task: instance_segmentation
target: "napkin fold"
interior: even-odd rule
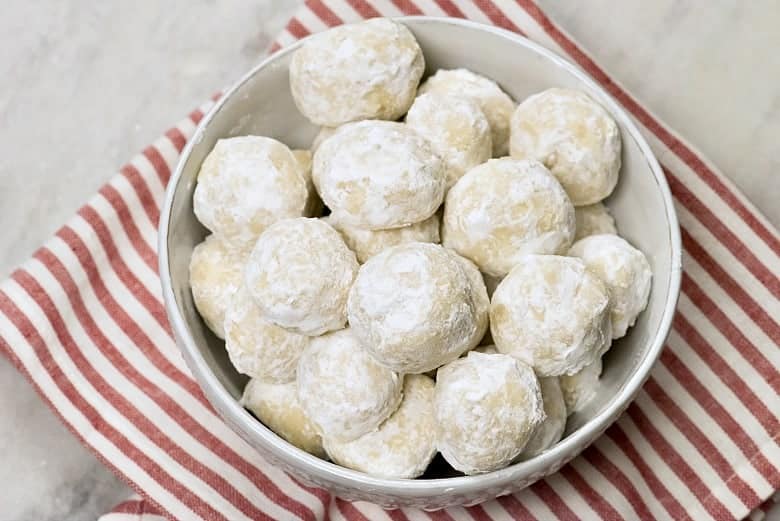
[[[718,170],[635,99],[531,1],[399,0],[309,0],[290,21],[272,51],[334,25],[370,17],[421,14],[467,18],[520,33],[580,65],[632,115],[664,168],[679,216],[684,250],[682,291],[672,331],[658,363],[640,394],[619,420],[584,453],[555,474],[518,493],[476,506],[428,513],[413,509],[385,511],[369,503],[340,501],[322,490],[308,487],[269,464],[221,421],[194,382],[175,345],[163,307],[156,262],[156,230],[165,187],[182,148],[211,103],[203,105],[128,163],[33,256],[0,285],[0,349],[31,382],[50,407],[85,445],[139,494],[102,518],[106,520],[212,519],[217,520],[270,519],[543,519],[558,518],[725,519],[760,518],[780,484],[780,372],[780,235]]]

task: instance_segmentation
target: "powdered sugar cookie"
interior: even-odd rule
[[[559,377],[560,384],[568,415],[583,409],[597,393],[599,385],[599,380],[602,370],[602,361],[600,357],[594,362],[586,366],[578,372],[572,375],[563,375]]]
[[[555,376],[575,373],[597,360],[611,345],[610,298],[605,284],[579,260],[571,257],[544,255],[529,255],[522,258],[496,289],[491,302],[490,317],[492,337],[499,352],[510,354],[532,366],[539,376]]]
[[[404,377],[403,398],[397,410],[375,430],[353,441],[341,442],[325,438],[324,443],[327,452],[333,461],[343,466],[364,472],[371,475],[388,478],[414,478],[423,474],[436,453],[436,432],[437,426],[433,415],[434,383],[432,379],[423,375],[408,375]]]
[[[315,35],[306,40],[293,56],[290,65],[290,86],[294,100],[300,111],[315,124],[333,127],[347,122],[368,119],[396,120],[406,112],[413,101],[419,81],[425,68],[423,54],[413,35],[404,25],[389,19],[377,18],[358,23],[343,25]]]
[[[618,127],[611,115],[600,105],[583,92],[569,89],[552,88],[532,96],[520,103],[512,116],[510,151],[512,156],[523,159],[535,159],[544,163],[562,184],[575,206],[593,204],[607,197],[616,185],[621,164],[621,140]]]
[[[476,263],[480,270],[493,276],[503,276],[516,264],[522,255],[532,253],[552,254],[565,252],[571,244],[575,230],[574,208],[560,185],[540,162],[502,158],[491,160],[470,170],[447,194],[442,227],[442,243]]]
[[[576,232],[574,237],[575,242],[585,237],[600,234],[617,234],[617,231],[614,219],[605,205],[599,202],[591,205],[575,207]]]
[[[529,459],[548,449],[560,440],[565,430],[567,417],[567,411],[559,381],[556,377],[539,378],[539,382],[546,419],[537,426],[521,454],[521,459]]]
[[[471,285],[471,290],[472,300],[474,305],[476,328],[468,344],[470,349],[478,345],[485,336],[489,325],[489,314],[490,300],[484,282],[483,277],[474,263],[451,250],[447,251],[459,262]]]
[[[435,213],[443,198],[445,182],[445,169],[441,160],[433,151],[429,142],[403,123],[370,120],[346,125],[319,146],[314,157],[314,182],[324,202],[341,221],[353,226],[366,229],[382,229],[400,227],[423,221]]]
[[[343,328],[346,321],[346,303],[348,293],[358,269],[358,264],[354,254],[334,229],[320,219],[299,218],[282,220],[270,226],[260,237],[250,255],[245,270],[245,284],[264,317],[275,324],[306,335],[315,336],[331,330]]]
[[[297,370],[297,382],[298,396],[303,410],[316,426],[319,433],[326,435],[331,440],[352,441],[374,430],[397,409],[402,397],[402,387],[403,377],[376,362],[360,344],[349,328],[313,338],[310,346],[302,353]]]

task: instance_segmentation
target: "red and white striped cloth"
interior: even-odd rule
[[[759,518],[766,502],[780,486],[780,372],[780,235],[725,177],[635,100],[529,0],[506,1],[414,0],[312,0],[303,6],[274,45],[275,49],[330,26],[369,17],[414,14],[465,17],[521,33],[571,59],[588,72],[633,115],[664,168],[675,199],[685,251],[681,298],[672,333],[656,367],[633,406],[591,447],[562,470],[519,493],[477,506],[427,513],[412,509],[384,511],[369,503],[349,503],[331,497],[326,491],[309,488],[267,463],[220,420],[193,381],[172,338],[163,307],[156,264],[156,229],[165,186],[184,144],[209,105],[201,107],[126,165],[63,228],[0,286],[0,348],[28,378],[62,421],[108,466],[127,481],[140,496],[122,504],[106,520],[212,519],[489,520],[538,518],[723,519]]]

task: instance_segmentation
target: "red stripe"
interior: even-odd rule
[[[719,500],[709,501],[711,495],[709,490],[699,476],[662,434],[657,430],[655,426],[634,401],[628,408],[626,413],[632,420],[641,434],[648,442],[655,452],[678,477],[683,484],[695,495],[715,519],[727,519],[732,517],[727,508]]]
[[[431,518],[432,521],[454,521],[454,518],[445,510],[439,510],[435,511],[425,512],[426,515]]]
[[[381,14],[369,3],[364,0],[346,0],[363,18],[370,18],[381,17]]]
[[[179,129],[174,127],[166,131],[165,135],[171,142],[178,152],[181,153],[185,145],[186,145],[187,139]]]
[[[119,221],[127,236],[136,251],[148,268],[154,273],[158,273],[157,257],[156,253],[143,237],[134,220],[128,206],[118,191],[112,185],[108,184],[102,187],[99,192],[108,203],[112,206],[118,217]]]
[[[336,498],[335,501],[336,506],[345,518],[350,521],[369,521],[360,511],[356,509],[352,503],[345,501],[339,498]]]
[[[592,76],[642,123],[647,128],[698,175],[716,193],[721,197],[776,254],[780,255],[780,238],[766,227],[739,199],[734,193],[695,153],[651,116],[645,109],[617,84],[588,56],[556,26],[532,0],[516,0],[519,5],[533,18],[551,38],[555,41],[582,67]]]
[[[43,310],[73,362],[98,392],[137,428],[175,461],[201,479],[225,499],[251,518],[270,519],[267,514],[251,503],[221,475],[193,456],[179,445],[100,374],[85,356],[69,333],[65,322],[50,297],[34,278],[24,272],[16,272],[13,277],[37,303]],[[151,399],[177,423],[207,448],[220,441],[204,432],[204,428],[153,382],[138,372],[132,364],[98,327],[81,298],[77,286],[59,260],[42,248],[38,253],[39,258],[63,288],[76,317],[93,343],[128,380]],[[215,454],[221,450],[218,446]]]
[[[565,465],[559,472],[577,491],[587,502],[590,506],[602,519],[609,520],[620,520],[624,518],[615,510],[615,508],[608,502],[588,484],[579,472],[571,465]]]
[[[535,518],[526,508],[518,497],[513,495],[514,496],[502,496],[497,498],[497,500],[504,509],[516,520],[534,520]],[[510,498],[515,499],[511,502]]]
[[[396,521],[409,521],[409,519],[403,511],[399,509],[394,509],[392,510],[386,510],[385,513],[392,519]]]
[[[435,0],[439,6],[447,15],[451,17],[462,18],[466,18],[466,15],[450,0]]]
[[[4,293],[0,292],[0,307],[30,344],[38,359],[64,395],[85,417],[94,428],[102,434],[122,453],[142,468],[164,489],[179,499],[200,516],[208,516],[212,519],[225,519],[221,514],[194,494],[152,460],[126,437],[109,423],[102,416],[76,389],[51,355],[45,342],[35,327],[29,320]],[[49,316],[48,310],[54,308],[51,300],[35,280],[22,270],[17,270],[12,276],[32,298],[43,312]],[[78,349],[70,339],[65,325],[57,315],[53,319],[49,317],[49,322],[71,359],[79,358]],[[100,392],[104,385],[94,387]]]
[[[739,399],[761,424],[770,436],[775,436],[780,428],[777,418],[744,382],[741,378],[719,353],[715,351],[681,313],[677,313],[673,320],[674,327],[686,342],[712,370],[719,378]],[[682,385],[687,388],[689,381],[681,380]]]
[[[710,209],[705,206],[684,184],[672,175],[670,171],[665,169],[670,186],[675,197],[682,204],[738,259],[776,298],[780,298],[780,279],[776,273],[772,273],[739,239],[736,235],[721,222]]]
[[[621,428],[619,422],[612,425],[605,433],[620,449],[637,470],[655,497],[667,511],[673,519],[688,519],[689,517],[686,511],[677,500],[669,491],[658,478],[656,474],[639,454],[632,442]]]
[[[424,13],[422,10],[409,0],[392,0],[393,4],[405,15],[423,15]]]
[[[465,508],[466,512],[476,521],[492,521],[492,519],[482,507],[481,505],[473,505]]]
[[[683,247],[712,278],[775,343],[780,343],[780,325],[736,282],[694,238],[687,230],[681,227],[681,236]]]
[[[541,480],[534,483],[530,488],[551,510],[560,520],[577,520],[579,519],[563,501],[555,491],[545,481]]]
[[[190,113],[188,117],[196,124],[198,124],[202,119],[204,115],[204,114],[200,109],[196,109]]]
[[[766,479],[777,486],[780,486],[780,471],[774,466],[761,454],[760,449],[755,443],[753,439],[734,418],[723,407],[683,362],[678,357],[668,346],[662,353],[660,359],[669,372],[680,382],[685,382],[686,391],[698,402],[734,442],[747,458]],[[685,340],[690,344],[691,340]]]
[[[319,499],[323,506],[323,512],[327,512],[331,499],[330,494],[325,490],[321,488],[309,486],[303,483],[294,476],[288,473],[288,477],[298,486],[303,489],[307,491]]]
[[[281,49],[281,46],[277,41],[273,42],[269,50],[270,55],[275,53]]]
[[[306,4],[318,18],[330,27],[340,25],[345,22],[320,0],[307,0]]]
[[[154,168],[163,186],[166,186],[170,178],[170,169],[167,163],[159,151],[153,146],[148,146],[143,151],[143,155],[147,158]]]
[[[491,0],[475,0],[474,2],[477,7],[490,19],[492,23],[502,28],[516,33],[525,36],[524,32],[507,17],[504,14]]]
[[[120,168],[120,173],[126,178],[133,188],[142,206],[152,225],[156,228],[159,221],[159,209],[156,200],[146,182],[136,168],[131,164],[127,164]]]
[[[582,453],[582,457],[602,474],[627,500],[637,514],[639,519],[651,519],[654,517],[651,513],[643,498],[633,484],[623,472],[609,460],[606,457],[595,445],[592,445]]]
[[[749,508],[761,501],[753,488],[735,473],[735,469],[731,466],[719,450],[677,405],[671,398],[651,376],[645,384],[643,390],[663,413],[689,441],[716,472],[721,479],[736,496]]]
[[[111,510],[110,514],[119,513],[141,515],[147,514],[151,515],[162,516],[164,515],[152,504],[147,500],[142,498],[140,499],[136,499],[128,500],[118,504]]]
[[[307,28],[299,21],[293,16],[288,23],[286,27],[287,31],[291,33],[296,39],[301,39],[308,36],[309,32]]]

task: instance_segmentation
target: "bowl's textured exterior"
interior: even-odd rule
[[[270,461],[312,485],[323,487],[345,499],[370,501],[387,507],[412,506],[428,509],[473,504],[516,491],[557,470],[584,449],[624,411],[648,375],[663,346],[673,316],[680,286],[681,254],[679,230],[670,192],[661,170],[650,149],[625,112],[581,70],[556,55],[522,37],[500,29],[461,20],[424,17],[400,18],[415,34],[425,54],[428,74],[440,68],[465,67],[494,79],[516,100],[554,85],[585,90],[611,112],[620,127],[623,143],[623,165],[618,187],[607,201],[622,235],[648,255],[654,275],[649,305],[627,336],[616,342],[606,356],[601,391],[585,410],[570,417],[565,438],[544,454],[501,470],[477,476],[436,477],[432,479],[398,480],[376,478],[320,460],[286,443],[251,416],[237,402],[246,379],[234,371],[220,342],[208,331],[194,308],[188,282],[188,263],[193,248],[206,234],[192,212],[192,196],[200,163],[219,138],[248,134],[268,135],[297,148],[307,148],[317,129],[305,120],[293,103],[288,83],[288,65],[298,43],[270,57],[237,83],[201,122],[196,134],[185,149],[170,183],[160,225],[159,259],[164,296],[169,319],[187,363],[209,400],[227,423]]]

